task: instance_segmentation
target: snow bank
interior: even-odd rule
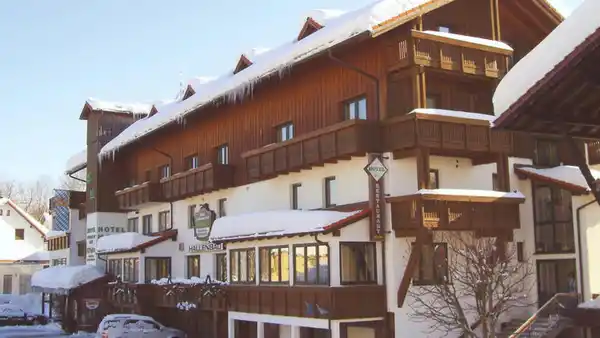
[[[105,274],[100,268],[92,265],[81,265],[79,266],[57,266],[48,268],[38,271],[32,275],[31,282],[32,289],[36,291],[58,294],[67,294],[70,290],[93,281],[104,276]]]
[[[145,135],[174,121],[182,123],[186,115],[195,110],[220,98],[224,97],[231,101],[237,101],[251,93],[255,84],[269,75],[277,74],[281,76],[293,65],[330,48],[362,33],[371,33],[380,28],[377,26],[393,22],[399,24],[406,22],[432,9],[453,1],[449,0],[432,1],[428,0],[380,0],[357,10],[345,13],[330,19],[325,27],[305,38],[299,41],[292,41],[277,48],[256,56],[253,61],[253,65],[235,75],[228,73],[215,80],[194,87],[196,93],[186,100],[165,107],[159,110],[157,114],[137,121],[103,147],[98,155],[101,159],[114,155],[116,150],[140,137]]]
[[[458,196],[487,197],[492,198],[509,198],[524,199],[525,197],[523,194],[517,191],[511,192],[506,192],[486,190],[480,190],[458,189],[421,189],[416,193],[422,195],[435,195]]]
[[[549,179],[580,187],[581,188],[590,191],[590,189],[579,167],[575,166],[568,166],[564,165],[551,168],[543,169],[538,169],[530,167],[519,167],[518,170],[526,173],[530,173],[534,175],[545,177]],[[600,171],[595,170],[590,168],[592,175],[595,179],[600,179]]]
[[[64,170],[68,173],[72,173],[78,169],[85,167],[87,163],[87,149],[84,149],[84,150],[77,153],[70,157],[67,161],[66,166],[66,170]]]
[[[47,239],[59,237],[66,236],[68,233],[65,231],[53,230],[51,230],[46,233],[46,237]]]
[[[27,293],[29,294],[20,295],[0,294],[0,304],[9,304],[18,307],[24,311],[31,314],[42,314],[42,295],[39,293]]]
[[[439,109],[429,109],[419,108],[413,110],[408,114],[416,114],[433,115],[449,117],[454,117],[458,118],[479,120],[488,121],[491,123],[495,120],[495,116],[485,114],[469,112],[449,110]]]
[[[497,87],[493,97],[494,111],[496,116],[502,115],[513,104],[565,58],[590,35],[600,28],[600,1],[594,0],[585,0],[572,14],[555,29],[539,44],[512,68]]]
[[[159,237],[146,236],[139,233],[129,232],[127,233],[121,233],[110,235],[104,236],[98,239],[96,247],[96,252],[100,253],[117,252],[130,250],[138,246],[156,239]]]
[[[363,211],[347,212],[325,211],[286,210],[284,211],[272,211],[251,213],[234,216],[227,216],[219,218],[215,221],[211,229],[210,240],[215,241],[230,239],[255,238],[263,237],[320,232],[324,231],[328,226],[346,219]]]

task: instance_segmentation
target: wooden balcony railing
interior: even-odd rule
[[[182,285],[173,290],[171,285],[164,286],[142,284],[134,286],[137,297],[137,301],[131,299],[130,294],[117,295],[112,289],[108,293],[112,295],[109,300],[114,306],[127,307],[128,302],[142,304],[147,308],[175,308],[179,302],[188,302],[197,304],[199,310],[232,311],[311,318],[339,319],[383,317],[386,313],[385,302],[385,287],[380,285],[349,286],[343,287],[315,286],[298,286],[292,287],[278,286],[234,285],[222,286],[224,292],[215,297],[206,296],[201,298],[202,286]]]
[[[155,182],[144,182],[144,183],[116,191],[115,194],[118,200],[119,206],[122,210],[134,210],[147,203],[156,202],[163,202],[164,198],[160,189],[159,183]]]
[[[489,120],[464,118],[431,114],[413,113],[402,116],[395,117],[385,121],[382,128],[384,148],[393,152],[411,149],[419,146],[430,148],[432,154],[441,155],[467,157],[471,158],[487,153],[504,153],[511,154],[513,150],[513,138],[511,133],[506,131],[491,130]]]
[[[270,145],[243,153],[241,157],[245,158],[247,175],[250,180],[264,179],[326,163],[350,158],[352,156],[359,156],[371,151],[376,151],[379,145],[379,139],[377,123],[363,120],[353,120],[342,122],[299,136],[287,141]]]
[[[595,165],[600,164],[600,141],[592,141],[588,143],[587,142],[588,160],[589,164],[591,165]]]
[[[418,65],[474,75],[496,78],[503,76],[508,71],[508,57],[512,55],[512,51],[484,44],[457,39],[421,31],[412,30],[409,36],[399,42],[397,56],[392,59],[393,69],[399,69],[411,66]]]
[[[183,172],[161,180],[160,184],[163,197],[167,200],[176,200],[217,190],[231,187],[233,183],[234,168],[229,165],[216,164],[208,163],[208,164]]]
[[[409,196],[393,197],[388,199],[391,203],[392,225],[397,237],[411,237],[416,235],[419,229],[423,227],[428,229],[437,230],[462,231],[477,231],[482,234],[491,235],[495,233],[520,228],[519,205],[524,200],[517,198],[501,198],[493,200],[488,198],[461,196],[444,196],[436,195],[431,200],[423,195],[411,195]]]

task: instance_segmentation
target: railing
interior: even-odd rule
[[[557,293],[541,307],[526,321],[514,332],[508,338],[517,338],[531,330],[536,322],[541,318],[550,318],[549,325],[548,331],[558,327],[560,318],[564,310],[576,307],[579,301],[579,295],[574,293]]]
[[[590,165],[593,165],[600,164],[600,141],[592,141],[594,142],[589,142],[587,145],[588,157],[588,161]]]
[[[130,209],[134,209],[146,203],[155,202],[161,202],[164,200],[160,188],[159,183],[155,182],[144,182],[144,183],[116,191],[115,194],[118,200],[119,207],[124,210]]]
[[[208,163],[200,167],[176,174],[167,178],[161,179],[160,184],[163,197],[167,200],[177,200],[192,196],[198,195],[221,189],[230,188],[233,184],[233,177],[234,171],[232,166],[228,165]]]

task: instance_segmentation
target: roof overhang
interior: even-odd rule
[[[551,168],[546,168],[540,169],[528,166],[515,166],[514,171],[517,176],[521,179],[528,179],[535,181],[552,185],[571,192],[576,195],[581,195],[590,193],[590,189],[587,184],[579,168],[572,166],[562,166]],[[600,178],[600,173],[592,169],[592,175]]]
[[[97,251],[98,255],[109,255],[127,253],[138,253],[136,252],[144,253],[145,250],[153,246],[161,243],[166,241],[170,239],[176,242],[178,233],[179,232],[175,229],[165,231],[153,234],[151,235],[155,238],[146,242],[136,245],[132,247],[118,250],[104,251],[105,252]]]
[[[399,202],[409,200],[429,200],[453,202],[493,203],[522,204],[525,200],[525,196],[518,192],[504,192],[481,190],[446,189],[445,189],[423,189],[416,192],[418,193],[406,195],[385,198],[389,202]]]

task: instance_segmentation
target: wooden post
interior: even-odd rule
[[[429,184],[430,159],[430,153],[428,148],[422,147],[416,149],[417,174],[417,190],[423,189],[427,189]]]
[[[510,192],[510,179],[509,160],[507,154],[498,154],[496,158],[497,176],[498,181],[497,182],[498,186],[497,187],[499,191]]]

